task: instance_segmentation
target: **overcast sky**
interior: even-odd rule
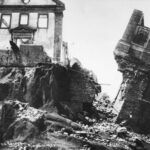
[[[69,46],[69,52],[71,57],[76,57],[81,61],[83,66],[89,69],[94,71],[97,76],[100,83],[107,83],[112,85],[110,86],[102,86],[103,91],[108,93],[112,98],[116,96],[120,84],[122,80],[122,75],[117,70],[117,65],[114,59],[113,52],[118,41],[122,36],[128,23],[132,13],[134,9],[138,9],[144,11],[145,20],[145,24],[150,27],[150,0],[62,0],[66,6],[66,10],[64,14],[64,23],[63,34],[64,40],[68,42]]]

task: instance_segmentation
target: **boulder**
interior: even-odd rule
[[[43,116],[44,112],[30,107],[29,106],[27,103],[22,103],[18,101],[14,100],[9,100],[5,102],[2,108],[1,124],[3,133],[3,139],[6,140],[10,139],[25,140],[28,138],[32,138],[38,135],[39,131],[43,131],[45,128],[44,124],[44,120]]]

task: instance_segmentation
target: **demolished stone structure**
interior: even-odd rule
[[[23,102],[28,102],[32,106],[36,108],[42,108],[52,112],[65,113],[70,117],[75,117],[84,110],[88,110],[92,107],[92,103],[95,98],[95,94],[101,93],[101,87],[90,74],[90,72],[84,69],[76,62],[69,66],[69,60],[67,59],[68,53],[68,44],[62,41],[62,25],[63,13],[65,6],[60,0],[44,0],[40,1],[32,0],[4,0],[0,2],[0,14],[1,18],[0,27],[0,102],[10,99],[16,99]],[[11,50],[3,49],[1,43],[3,41],[10,41]],[[61,47],[64,46],[64,63],[60,64],[61,52]],[[52,62],[49,56],[50,52],[53,52],[56,64]],[[38,45],[35,43],[38,42]]]
[[[72,117],[76,116],[84,110],[88,110],[92,107],[92,103],[95,98],[95,94],[101,93],[101,87],[90,74],[90,72],[84,69],[76,63],[69,65],[68,54],[68,44],[62,41],[62,27],[63,11],[65,10],[65,6],[60,0],[44,0],[40,1],[34,0],[2,0],[0,3],[0,19],[1,17],[0,26],[0,102],[10,99],[16,99],[20,101],[29,103],[32,106],[36,108],[42,108],[51,112],[66,113],[67,116]],[[3,49],[2,42],[9,42],[10,40],[11,50]],[[59,63],[54,64],[51,60],[52,55],[48,55],[52,52],[53,53],[54,61]],[[64,61],[63,65],[60,63],[61,55],[63,55]],[[61,51],[61,47],[64,47],[64,52]]]
[[[114,106],[117,110],[118,111],[118,115],[117,122],[121,122],[125,120],[127,125],[137,132],[150,133],[150,28],[144,26],[144,17],[143,12],[142,12],[138,10],[134,10],[134,11],[129,22],[121,40],[118,43],[114,52],[115,58],[118,64],[119,68],[118,70],[123,73],[123,81],[120,87],[120,89],[116,98]]]
[[[59,114],[64,114],[71,118],[75,118],[78,117],[78,113],[83,113],[83,111],[89,112],[92,108],[92,104],[95,98],[95,95],[101,92],[101,88],[99,84],[92,78],[89,72],[80,67],[76,63],[71,67],[65,67],[58,64],[40,64],[35,67],[0,67],[0,102],[6,101],[9,99],[16,99],[20,101],[29,103],[31,107],[40,108],[52,112],[56,112]]]
[[[0,59],[6,58],[4,55],[7,55],[11,49],[9,49],[9,45],[8,44],[10,40],[17,44],[21,51],[24,51],[24,49],[28,49],[28,51],[34,50],[32,51],[34,52],[27,52],[29,58],[31,55],[29,54],[34,53],[34,55],[40,55],[40,53],[43,49],[48,55],[48,56],[52,57],[55,62],[59,62],[61,57],[62,37],[62,31],[63,13],[64,9],[65,11],[65,6],[61,1],[57,0],[44,0],[40,1],[34,0],[1,0],[0,3]],[[33,58],[31,58],[32,60],[33,62]],[[3,56],[2,53],[4,54]],[[1,59],[0,62],[1,64]]]

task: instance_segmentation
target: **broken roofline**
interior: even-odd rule
[[[57,4],[55,5],[61,6],[65,8],[65,5],[62,1],[58,0],[51,0],[53,1]]]
[[[116,56],[122,56],[124,59],[125,55],[127,57],[131,57],[131,52],[133,57],[137,59],[141,61],[139,62],[147,63],[145,64],[150,65],[150,28],[145,26],[144,23],[144,15],[142,11],[138,10],[134,10],[132,14],[129,22],[123,35],[121,39],[118,43],[115,49],[114,54]]]

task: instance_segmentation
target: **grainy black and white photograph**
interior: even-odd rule
[[[150,150],[150,15],[150,0],[0,0],[0,150]]]

